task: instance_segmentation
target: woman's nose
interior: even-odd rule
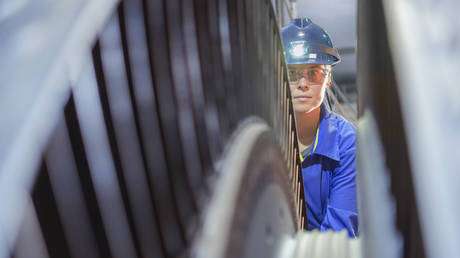
[[[300,78],[298,85],[299,89],[308,89],[308,84],[306,79],[302,77],[303,78]]]

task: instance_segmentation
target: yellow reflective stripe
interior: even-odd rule
[[[315,137],[315,141],[312,152],[314,152],[317,146],[319,134],[319,128],[318,126]],[[299,152],[300,161],[303,162],[304,160],[303,156],[301,152]]]
[[[319,128],[318,126],[316,134],[315,141],[313,149],[313,153],[314,152],[317,146],[319,134]]]

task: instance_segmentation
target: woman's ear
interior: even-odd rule
[[[329,87],[331,86],[332,76],[332,74],[330,70],[329,73],[327,77],[327,81],[326,86]]]

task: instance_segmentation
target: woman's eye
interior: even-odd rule
[[[294,71],[290,71],[289,74],[290,79],[293,80],[297,80],[298,76],[298,74]]]
[[[310,70],[308,74],[309,78],[313,81],[317,81],[321,79],[322,75],[320,70]]]

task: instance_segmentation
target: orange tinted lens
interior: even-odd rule
[[[301,78],[305,78],[309,83],[314,84],[321,84],[323,81],[325,77],[326,72],[324,70],[316,68],[310,69],[291,69],[293,68],[289,69],[289,76],[290,82],[298,82]]]
[[[300,78],[299,72],[296,70],[289,70],[289,79],[291,82],[295,82],[299,80]]]
[[[323,70],[319,69],[311,69],[306,72],[306,76],[305,76],[309,82],[314,83],[322,83],[322,82],[324,78],[324,74]]]

